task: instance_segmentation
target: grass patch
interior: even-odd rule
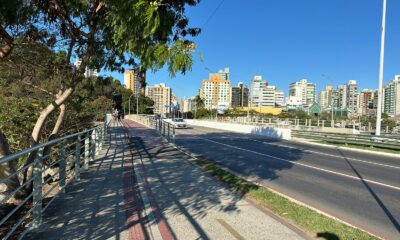
[[[269,209],[276,214],[289,220],[314,236],[323,239],[335,240],[342,239],[354,239],[373,240],[380,239],[367,233],[355,228],[349,226],[319,213],[311,209],[293,202],[265,188],[258,186],[222,169],[212,162],[199,159],[196,159],[195,162],[214,176],[246,196],[255,201],[261,206]]]
[[[342,143],[334,143],[322,141],[312,141],[314,142],[323,144],[336,146],[343,147],[347,147],[357,149],[367,150],[372,151],[389,153],[400,154],[400,150],[388,149],[381,148],[377,147],[372,148],[364,146],[350,144],[346,145]]]

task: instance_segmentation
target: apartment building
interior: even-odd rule
[[[166,86],[164,83],[160,83],[146,88],[146,95],[154,101],[154,107],[153,112],[162,116],[165,116],[171,112],[171,109],[167,106],[171,106],[172,93],[172,89],[171,88]]]
[[[234,87],[235,86],[231,87],[231,107],[246,107],[248,106],[249,96],[249,90],[241,81],[240,83],[239,81],[238,86]]]
[[[383,90],[384,96],[384,101],[383,108],[384,112],[391,116],[396,116],[400,115],[400,75],[396,75],[394,79],[385,85]]]
[[[303,105],[307,106],[311,106],[315,101],[316,97],[316,86],[314,83],[310,83],[305,79],[301,79],[300,81],[292,83],[289,86],[289,97],[292,97],[292,99],[296,98],[301,100],[302,104]]]
[[[205,108],[210,109],[216,109],[221,107],[226,108],[230,107],[231,95],[230,96],[231,88],[231,81],[224,78],[229,77],[229,74],[223,73],[224,74],[217,73],[215,74],[210,74],[209,79],[202,81],[202,87],[200,92],[200,96],[204,101]]]
[[[139,71],[137,71],[133,69],[129,70],[126,70],[124,73],[124,81],[125,87],[131,90],[133,94],[141,93],[140,92],[140,80]]]

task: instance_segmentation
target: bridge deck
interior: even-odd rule
[[[191,162],[188,157],[160,139],[155,131],[137,123],[124,120],[124,128],[119,122],[109,129],[110,137],[100,155],[81,176],[81,180],[68,187],[65,195],[55,201],[45,213],[43,228],[29,234],[26,239],[217,239],[301,239],[308,236],[278,221],[228,189],[220,182],[203,171]]]

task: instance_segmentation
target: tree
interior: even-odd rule
[[[195,6],[198,0],[165,0],[161,3],[156,1],[136,0],[103,0],[77,1],[41,0],[26,1],[20,0],[12,1],[0,0],[0,38],[1,42],[0,51],[0,61],[6,61],[12,52],[20,46],[39,43],[45,45],[51,51],[56,49],[62,52],[51,72],[63,72],[63,78],[54,85],[58,87],[49,103],[39,110],[39,114],[31,132],[30,145],[38,144],[43,136],[45,126],[49,121],[50,116],[58,109],[60,110],[52,132],[56,136],[65,117],[65,105],[77,88],[80,82],[84,80],[83,73],[87,67],[99,69],[103,68],[115,71],[123,71],[123,65],[140,66],[144,69],[157,70],[167,64],[170,74],[174,75],[178,72],[184,73],[191,68],[194,45],[191,41],[185,39],[186,36],[194,36],[199,33],[199,29],[189,28],[187,19],[184,13],[186,5]],[[0,128],[0,158],[10,153],[7,139]],[[37,83],[31,81],[31,75],[21,79],[36,88],[40,88]],[[81,61],[79,68],[74,68],[70,62],[78,57]],[[32,153],[28,159],[27,164],[33,161],[37,153]],[[48,91],[46,87],[42,90]]]

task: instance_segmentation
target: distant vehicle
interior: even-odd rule
[[[173,118],[171,122],[175,127],[176,128],[187,128],[187,124],[184,119],[180,118],[174,118],[174,120]]]

